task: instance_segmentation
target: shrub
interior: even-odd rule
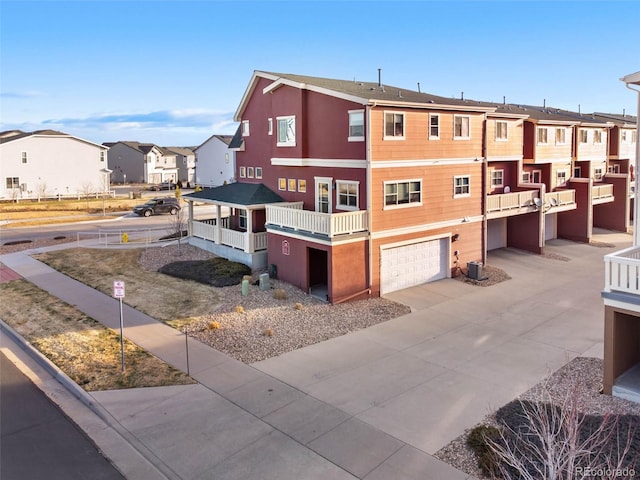
[[[500,430],[496,427],[484,425],[479,425],[472,429],[469,434],[467,440],[467,444],[475,454],[478,462],[478,466],[485,475],[491,478],[495,476],[498,470],[498,459],[496,455],[489,446],[487,440],[498,441],[500,438]]]
[[[274,331],[270,328],[268,328],[263,331],[263,335],[269,337],[273,336]]]
[[[179,261],[170,263],[160,268],[159,272],[179,278],[193,280],[205,284],[220,287],[236,285],[241,283],[243,276],[251,273],[251,269],[246,265],[219,257],[215,257],[210,259],[202,261]]]
[[[217,321],[213,321],[209,323],[207,327],[208,330],[217,330],[221,328],[221,326],[219,322]]]
[[[235,307],[235,312],[240,314],[244,313],[244,308],[241,306],[239,305]]]
[[[297,310],[301,310],[303,309],[303,305],[299,302],[298,301],[295,305],[295,309]]]
[[[273,293],[273,297],[276,299],[281,300],[286,300],[288,297],[286,291],[283,289],[275,289]]]

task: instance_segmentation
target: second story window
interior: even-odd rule
[[[595,130],[594,133],[593,143],[596,144],[601,144],[602,142],[602,131],[598,130]]]
[[[464,175],[462,176],[454,176],[454,197],[465,197],[470,196],[470,175]]]
[[[470,116],[454,115],[454,139],[470,139]]]
[[[337,204],[336,208],[342,210],[358,210],[358,188],[359,182],[339,180],[336,181],[337,199]]]
[[[250,132],[249,125],[249,120],[243,120],[242,123],[242,136],[249,136]]]
[[[545,127],[538,127],[537,132],[537,143],[540,144],[547,144],[548,140],[548,129]]]
[[[384,117],[384,139],[404,139],[405,131],[404,123],[405,119],[404,113],[385,112]]]
[[[504,183],[504,170],[500,169],[498,170],[492,170],[491,173],[491,186],[494,188],[498,188],[503,187]]]
[[[354,110],[348,112],[349,116],[349,130],[348,141],[363,141],[365,136],[364,133],[364,110]]]
[[[385,207],[421,205],[421,180],[407,180],[409,181],[391,182],[384,182],[385,200]]]
[[[603,169],[599,167],[594,169],[594,180],[598,181],[602,180],[603,176]]]
[[[440,114],[429,114],[429,139],[436,140],[440,138]]]
[[[105,160],[105,153],[104,151],[100,151],[100,162],[104,162]],[[27,158],[23,159],[23,163],[26,163],[26,159]]]
[[[277,117],[277,146],[281,147],[294,146],[296,145],[295,130],[295,116],[285,116],[281,117]]]
[[[556,128],[555,133],[555,143],[559,145],[566,144],[566,130],[563,128]]]
[[[506,141],[508,138],[508,123],[505,121],[497,121],[496,124],[496,140],[501,141]]]
[[[585,129],[580,129],[579,134],[579,139],[580,143],[587,143],[588,139],[588,131]]]
[[[21,155],[22,163],[25,164],[27,163],[27,152],[22,152]],[[101,152],[102,154],[104,153],[102,152]]]
[[[567,171],[565,170],[558,170],[556,173],[556,185],[562,185],[566,183],[567,179]]]

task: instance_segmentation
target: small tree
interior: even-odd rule
[[[42,181],[36,185],[36,190],[38,197],[38,201],[43,198],[46,198],[48,191],[48,187],[45,181]]]
[[[90,195],[94,192],[94,187],[92,183],[88,181],[84,181],[86,182],[83,182],[80,188],[81,188],[81,192],[84,197],[86,201],[86,205],[87,211],[89,208],[89,199]]]
[[[178,254],[181,255],[181,240],[184,235],[187,225],[187,220],[186,215],[184,209],[178,209],[175,215],[171,215],[169,219],[170,229],[170,237],[178,239]]]

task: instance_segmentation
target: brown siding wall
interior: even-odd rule
[[[487,121],[487,156],[519,156],[523,154],[523,124],[522,120],[499,119],[489,118]],[[496,140],[496,121],[507,122],[507,141]]]
[[[640,317],[636,312],[622,311],[609,306],[605,306],[604,376],[603,381],[604,393],[611,395],[616,378],[640,361]]]

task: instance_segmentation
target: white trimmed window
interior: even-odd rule
[[[384,186],[385,198],[384,202],[385,208],[405,206],[418,206],[422,204],[421,188],[422,180],[414,179],[415,180],[410,180],[395,182],[384,182]]]
[[[594,180],[602,180],[603,176],[603,169],[600,167],[594,169]]]
[[[246,167],[242,166],[239,169],[240,178],[246,178]]]
[[[364,141],[365,136],[364,133],[364,110],[352,110],[348,112],[349,118],[349,130],[348,141],[352,142],[359,141]]]
[[[594,130],[593,143],[596,144],[601,144],[602,142],[602,131],[598,130]]]
[[[238,209],[238,224],[239,228],[247,229],[247,210],[245,209]]]
[[[354,181],[336,180],[337,200],[337,204],[336,209],[343,210],[358,210],[358,198],[359,182]]]
[[[494,188],[499,188],[504,186],[504,170],[502,169],[491,170],[491,186]]]
[[[250,132],[249,127],[249,120],[245,120],[243,121],[242,122],[242,136],[249,136]]]
[[[574,166],[574,172],[573,176],[576,178],[581,178],[581,168],[580,166],[576,166],[575,168]]]
[[[21,155],[22,164],[26,164],[27,162],[27,152],[22,152]],[[104,151],[101,151],[101,161],[104,161]]]
[[[499,141],[507,141],[508,139],[508,122],[504,121],[496,121],[496,140]]]
[[[470,116],[454,115],[454,139],[470,139]]]
[[[254,178],[254,167],[248,167],[247,170],[247,177],[250,178]]]
[[[6,177],[6,189],[16,189],[20,187],[19,177]]]
[[[306,185],[306,179],[298,179],[298,192],[302,193],[306,193],[307,190]]]
[[[396,112],[384,112],[384,139],[404,139],[405,132],[404,128],[405,114]]]
[[[587,143],[588,141],[588,131],[585,129],[580,129],[579,132],[579,139],[580,143]]]
[[[463,175],[461,176],[454,176],[454,198],[462,197],[466,197],[470,196],[470,175]]]
[[[272,118],[268,118],[268,135],[273,135],[273,120]]]
[[[555,143],[559,145],[564,144],[566,144],[566,130],[563,128],[556,128],[555,131]]]
[[[530,183],[530,176],[531,178],[530,172],[522,172],[522,183]]]
[[[105,162],[105,151],[100,151],[100,162]],[[26,163],[26,158],[27,157],[23,158],[23,163]]]
[[[296,187],[297,183],[296,179],[288,179],[288,190],[294,192],[296,191]]]
[[[429,140],[438,140],[440,137],[440,114],[429,114]]]
[[[281,178],[283,177],[279,178],[278,179],[278,189],[281,191],[286,191],[287,187],[287,182],[286,178]]]
[[[607,172],[610,173],[616,173],[616,174],[620,173],[620,166],[619,164],[615,164],[607,167]]]
[[[624,143],[628,143],[629,139],[628,132],[623,130],[621,132],[621,142]]]
[[[262,167],[255,167],[255,178],[258,179],[262,179]]]
[[[285,116],[281,117],[277,117],[277,147],[288,147],[296,145],[295,130],[295,116]]]
[[[563,185],[566,183],[567,179],[567,173],[569,173],[565,170],[558,170],[556,173],[556,185]]]
[[[538,127],[537,130],[537,143],[540,144],[547,144],[548,142],[548,129],[545,127]]]

